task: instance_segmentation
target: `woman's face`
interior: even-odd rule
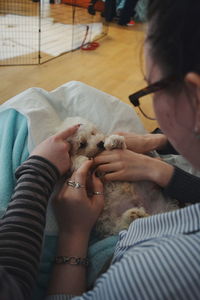
[[[196,113],[195,104],[192,98],[193,98],[189,91],[182,90],[175,95],[168,93],[164,90],[155,93],[153,97],[153,104],[157,120],[162,131],[167,136],[169,140],[176,150],[186,158],[196,168],[200,169],[200,139],[197,138],[194,133]],[[151,84],[163,78],[162,73],[159,67],[153,61],[150,54],[150,48],[146,42],[145,51],[146,66],[147,78]]]

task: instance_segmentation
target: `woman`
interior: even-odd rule
[[[0,299],[10,300],[17,299],[15,300],[31,299],[32,292],[36,281],[40,258],[45,221],[46,211],[48,200],[53,190],[55,184],[61,176],[66,173],[70,166],[70,161],[69,154],[70,146],[65,139],[75,133],[79,125],[78,125],[49,138],[36,147],[30,156],[28,160],[23,163],[16,171],[16,186],[7,210],[0,223]]]
[[[60,231],[60,236],[58,248],[58,255],[52,276],[52,280],[49,286],[49,299],[71,299],[73,295],[81,295],[77,299],[107,299],[111,300],[122,299],[198,299],[200,290],[200,257],[199,253],[200,243],[200,203],[196,204],[171,212],[137,220],[132,223],[127,231],[122,231],[119,235],[119,241],[116,247],[111,267],[97,280],[93,289],[81,296],[86,290],[85,279],[87,263],[86,259],[88,237],[92,227],[102,207],[103,197],[101,184],[95,191],[96,201],[89,199],[85,190],[87,174],[92,163],[88,162],[70,179],[74,184],[63,189],[58,200],[55,205]],[[200,42],[200,28],[199,24],[200,4],[199,0],[190,1],[186,0],[149,0],[148,15],[149,24],[145,46],[146,68],[146,75],[149,86],[145,89],[145,93],[151,92],[153,84],[154,93],[153,102],[155,113],[161,129],[175,149],[187,159],[195,168],[200,169],[200,56],[199,48]],[[129,150],[121,151],[113,151],[112,156],[106,152],[94,160],[94,164],[111,173],[105,176],[108,180],[125,179],[142,179],[140,171],[138,176],[137,169],[130,168],[137,162],[137,158],[141,155]],[[171,175],[167,176],[166,182],[172,176],[173,170],[170,169]],[[70,219],[66,220],[64,210]],[[149,162],[146,158],[147,167]]]

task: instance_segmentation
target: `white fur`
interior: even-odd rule
[[[176,202],[165,198],[162,193],[160,188],[152,182],[143,181],[141,182],[121,182],[110,182],[104,183],[105,204],[104,209],[97,222],[96,229],[101,236],[105,237],[113,234],[117,234],[120,230],[128,228],[128,227],[133,220],[150,215],[169,211],[178,208]],[[67,118],[57,130],[60,131],[77,124],[81,124],[80,128],[76,131],[78,132],[68,139],[72,146],[71,152],[72,158],[72,171],[78,169],[83,162],[89,158],[94,156],[103,151],[103,149],[98,148],[98,142],[104,142],[104,146],[106,150],[119,149],[125,149],[126,147],[124,137],[115,135],[106,136],[97,129],[95,125],[84,119],[79,117],[74,117],[72,118]]]

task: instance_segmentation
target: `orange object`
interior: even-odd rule
[[[133,20],[131,20],[128,24],[127,22],[127,26],[131,26],[135,25],[135,21]]]
[[[87,43],[86,45],[81,46],[81,50],[87,50],[85,51],[90,50],[97,50],[95,49],[99,47],[99,43],[95,42],[89,42],[91,43]]]

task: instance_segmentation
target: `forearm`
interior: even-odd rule
[[[60,264],[54,264],[52,275],[49,286],[48,293],[49,295],[62,294],[80,295],[86,291],[86,266],[82,265]],[[61,234],[59,238],[57,250],[57,256],[77,257],[86,258],[87,254],[88,242],[89,236],[72,236]]]
[[[144,136],[145,148],[147,151],[145,152],[162,149],[166,144],[167,143],[167,139],[165,135],[161,134],[151,135],[153,134],[147,134],[145,135]]]
[[[148,177],[147,179],[152,181],[157,184],[161,187],[166,187],[169,183],[173,175],[174,171],[174,166],[170,165],[171,164],[166,163],[160,159],[159,159],[148,157],[146,160],[146,165],[147,171],[146,173]]]
[[[29,299],[37,274],[41,250],[43,234],[45,224],[46,208],[48,199],[53,189],[55,182],[58,178],[59,174],[55,167],[54,167],[46,161],[40,158],[32,157],[19,167],[16,173],[17,181],[15,190],[8,207],[6,213],[2,219],[0,225],[0,264],[3,268],[13,279],[19,287],[25,300]]]
[[[128,149],[134,152],[139,153],[147,153],[151,151],[160,149],[164,147],[167,142],[167,139],[165,135],[161,134],[146,134],[142,135],[132,134],[125,134],[125,141]]]

